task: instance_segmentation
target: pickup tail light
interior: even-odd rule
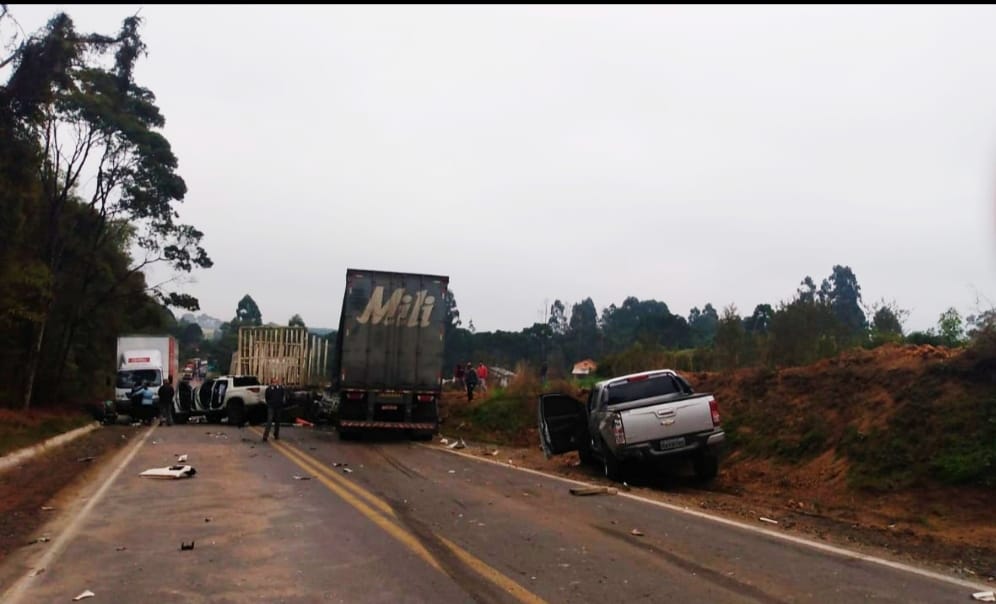
[[[719,426],[721,418],[718,406],[718,402],[713,398],[709,402],[712,420],[714,426]]]
[[[612,429],[616,445],[624,445],[626,441],[622,418],[617,412],[613,417],[613,425]]]
[[[434,396],[431,394],[418,394],[417,397],[417,401],[420,402],[431,402],[434,400]]]

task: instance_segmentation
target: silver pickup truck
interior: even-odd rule
[[[546,394],[539,398],[539,421],[542,446],[547,457],[577,450],[583,463],[601,462],[606,478],[620,480],[624,463],[628,460],[664,461],[690,459],[696,476],[705,481],[713,479],[717,474],[720,449],[726,438],[721,426],[717,402],[710,393],[694,393],[688,382],[671,370],[664,369],[622,376],[597,383],[590,392],[586,403],[564,394]]]

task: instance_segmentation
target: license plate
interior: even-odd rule
[[[399,406],[391,404],[389,405],[381,405],[380,409],[385,410],[397,410]]]
[[[685,437],[677,437],[675,438],[664,439],[660,441],[660,446],[662,450],[668,450],[680,448],[685,446]]]

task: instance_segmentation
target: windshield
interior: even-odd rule
[[[129,389],[148,380],[150,386],[158,387],[161,384],[160,371],[155,369],[143,369],[141,370],[125,370],[117,372],[117,383],[116,387],[120,389]]]
[[[680,389],[671,376],[664,374],[633,382],[625,382],[608,386],[608,405],[614,405],[647,398],[679,393]]]

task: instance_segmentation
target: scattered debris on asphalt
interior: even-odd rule
[[[344,467],[349,465],[348,463],[344,462],[333,462],[332,466],[335,467]]]
[[[973,599],[977,601],[990,602],[996,602],[996,592],[992,591],[980,591],[972,594]]]
[[[779,524],[778,521],[768,518],[764,517],[760,517],[759,520],[766,523],[777,525]]]
[[[57,508],[50,506],[44,506],[40,509],[43,511],[53,511]]]
[[[37,543],[45,543],[50,541],[50,538],[46,536],[42,536],[44,537],[40,537],[33,540],[28,543],[29,545]]]
[[[313,423],[302,418],[297,418],[295,421],[295,425],[303,427],[314,427]]]
[[[39,575],[45,572],[46,568],[40,568],[33,571],[30,576],[34,577]]]
[[[188,460],[188,456],[187,454],[183,454],[178,456],[177,462],[180,463],[186,462]]]
[[[206,517],[204,520],[205,523],[207,523],[211,522],[211,518],[210,517]]]
[[[353,470],[347,467],[343,467],[342,469],[344,473],[353,473]]]
[[[188,419],[188,423],[193,424],[207,423],[207,416],[194,416],[189,418]]]
[[[78,457],[77,462],[83,463],[86,462],[90,462],[92,461],[96,458],[92,456],[87,456],[89,457],[85,457],[79,458]]]
[[[78,601],[89,598],[95,597],[95,593],[89,590],[85,590],[85,591],[81,593],[77,596],[73,598],[73,601]]]
[[[126,546],[119,546],[114,549],[119,552],[128,550]]]
[[[152,468],[141,473],[140,476],[153,478],[176,479],[192,477],[197,472],[194,468],[188,465],[176,465],[162,468]]]
[[[461,449],[466,448],[466,444],[463,439],[464,438],[460,438],[459,440],[449,445],[448,446],[449,449]]]
[[[296,480],[310,480],[311,478],[310,476],[300,475],[295,475],[292,477]]]
[[[443,445],[447,445],[449,444],[449,440],[446,438],[440,438],[440,444]]]
[[[618,494],[618,489],[613,487],[599,486],[595,486],[591,487],[573,487],[569,489],[571,494],[577,496],[585,496],[602,494],[613,495]]]
[[[452,470],[448,470],[448,473],[451,474],[455,474],[456,472],[457,471],[450,469]]]
[[[181,541],[180,551],[184,551],[193,550],[194,548],[194,543],[196,543],[192,540],[189,545]]]
[[[644,533],[638,529],[636,529],[634,528],[631,532],[632,535],[637,536],[644,536]]]

